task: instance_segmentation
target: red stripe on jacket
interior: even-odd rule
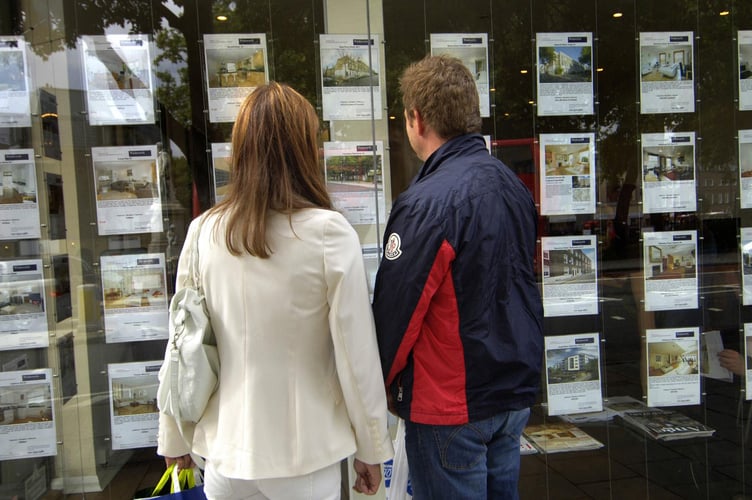
[[[405,366],[408,355],[412,350],[414,365],[414,377],[410,415],[410,420],[417,423],[440,425],[456,425],[468,422],[466,391],[466,374],[464,351],[459,332],[459,316],[455,290],[451,272],[451,264],[455,257],[454,249],[445,240],[438,251],[422,292],[392,365],[387,381],[387,387]]]

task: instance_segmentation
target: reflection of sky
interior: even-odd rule
[[[598,357],[598,350],[596,346],[590,347],[582,347],[559,349],[554,349],[547,351],[547,365],[550,366],[558,363],[571,356],[579,354],[586,354],[594,357]]]

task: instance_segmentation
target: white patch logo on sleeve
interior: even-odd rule
[[[401,247],[401,241],[400,236],[396,233],[391,233],[388,239],[385,251],[385,256],[387,260],[395,260],[402,255]]]

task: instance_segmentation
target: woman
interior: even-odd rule
[[[190,453],[206,458],[205,491],[208,498],[328,499],[340,497],[340,461],[355,453],[356,491],[374,495],[381,480],[380,465],[394,454],[388,432],[385,394],[359,239],[344,217],[333,209],[318,160],[318,119],[310,102],[288,86],[273,82],[256,89],[242,104],[232,134],[232,177],[226,198],[207,212],[198,239],[200,275],[218,345],[221,366],[219,386],[200,421],[194,426],[192,443],[184,442],[173,419],[161,413],[158,453],[181,467],[191,467]],[[187,274],[188,258],[184,251],[179,260],[177,282],[179,287]],[[194,220],[185,241],[189,241],[198,224]]]

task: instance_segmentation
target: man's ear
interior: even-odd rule
[[[415,122],[415,126],[417,131],[419,135],[424,135],[426,127],[425,123],[420,113],[417,109],[413,109],[413,119]]]

